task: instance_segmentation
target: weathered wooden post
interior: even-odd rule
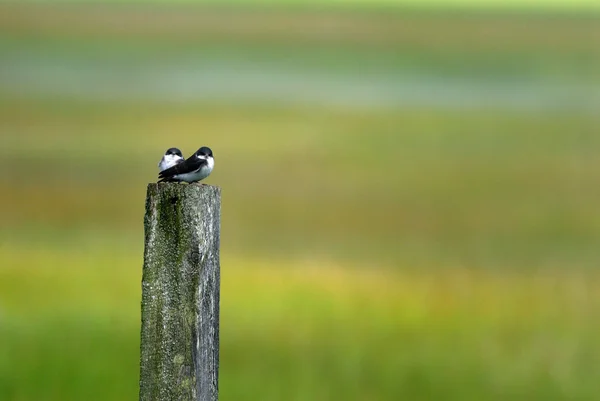
[[[220,268],[219,264],[220,228],[220,188],[208,185],[171,183],[150,183],[147,190],[145,225],[145,246],[142,285],[142,310],[140,372],[140,401],[218,401],[219,332]]]

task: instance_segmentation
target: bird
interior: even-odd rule
[[[163,171],[159,172],[159,178],[158,182],[184,182],[191,183],[199,181],[209,176],[214,167],[213,151],[209,148],[204,146],[197,150],[194,154],[184,161],[173,166]]]
[[[158,164],[159,171],[163,171],[171,167],[184,161],[185,160],[183,156],[181,151],[177,148],[169,148],[165,153],[162,158]]]

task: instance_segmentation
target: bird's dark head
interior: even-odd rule
[[[213,154],[211,149],[207,147],[201,147],[196,153],[196,155],[197,157],[205,159],[209,157],[213,157]]]
[[[170,148],[166,151],[165,155],[175,155],[181,157],[182,157],[182,152],[177,148]]]

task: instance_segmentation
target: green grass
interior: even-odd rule
[[[221,343],[221,399],[243,400],[314,399],[342,398],[351,400],[408,398],[429,400],[502,399],[529,400],[595,399],[600,351],[595,336],[599,304],[597,274],[547,270],[546,274],[482,272],[459,268],[436,272],[393,273],[378,271],[350,271],[331,264],[251,261],[225,257],[223,261]],[[5,347],[0,362],[3,399],[88,400],[124,400],[136,397],[138,368],[139,270],[133,267],[141,261],[133,257],[108,257],[105,252],[88,254],[39,250],[34,256],[21,252],[3,255],[3,269],[0,287],[3,303],[1,337]]]
[[[411,106],[382,109],[238,102],[140,103],[82,100],[6,92],[0,88],[0,381],[0,401],[130,400],[137,398],[144,198],[147,183],[156,180],[156,162],[167,147],[177,145],[188,155],[203,143],[212,146],[218,164],[207,182],[223,188],[220,400],[499,400],[598,400],[600,286],[598,236],[600,229],[599,117],[572,108],[559,112],[494,109],[451,109]],[[6,8],[0,14],[0,51],[6,60],[25,55],[132,67],[184,62],[188,54],[275,63],[282,69],[335,72],[352,77],[427,71],[443,76],[495,81],[504,78],[597,85],[600,62],[594,40],[598,31],[593,18],[545,18],[517,16],[405,16],[398,14],[242,13],[235,24],[220,24],[218,14],[142,13],[136,24],[113,24],[115,16],[138,10],[94,12],[81,8]]]

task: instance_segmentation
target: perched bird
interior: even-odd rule
[[[159,173],[159,182],[168,182],[181,181],[191,183],[199,181],[209,176],[214,167],[214,160],[212,150],[207,147],[201,147],[194,154],[184,161],[173,166]]]
[[[159,171],[163,171],[171,167],[184,161],[185,160],[183,156],[181,151],[177,148],[169,148],[165,153],[160,161],[158,165]]]

